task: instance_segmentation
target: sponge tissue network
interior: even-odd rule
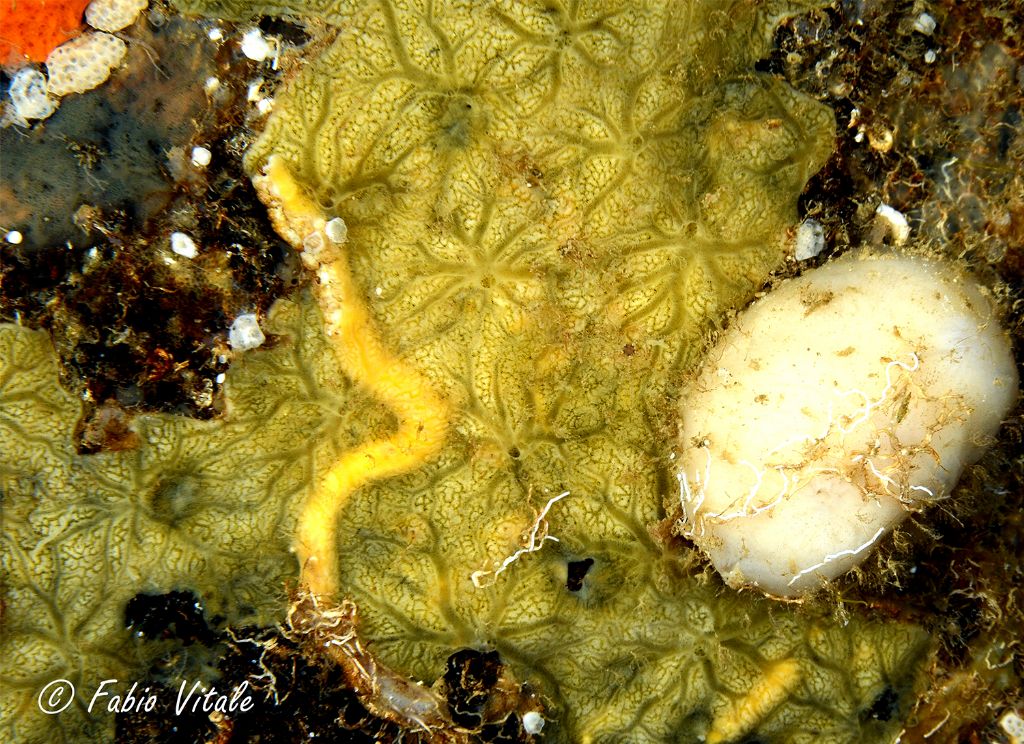
[[[682,532],[698,543],[730,586],[753,586],[778,597],[798,597],[860,564],[883,537],[909,515],[949,496],[965,467],[978,460],[1018,396],[1018,378],[1007,334],[999,327],[992,302],[976,281],[950,266],[920,258],[890,255],[842,258],[782,284],[739,316],[713,349],[686,397],[681,419],[682,468],[679,472]]]

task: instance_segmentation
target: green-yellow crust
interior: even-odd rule
[[[338,38],[320,56],[305,60],[275,103],[275,113],[246,159],[256,172],[272,153],[281,156],[328,213],[345,218],[353,246],[354,269],[388,335],[451,388],[465,378],[464,370],[440,371],[459,350],[482,333],[522,332],[518,320],[535,313],[548,320],[519,345],[539,349],[569,330],[605,335],[610,344],[635,340],[669,364],[695,356],[694,337],[723,310],[746,298],[782,258],[781,232],[793,221],[795,197],[832,149],[832,113],[772,79],[747,74],[768,33],[768,7],[662,3],[572,4],[517,2],[417,4],[338,3]]]
[[[701,579],[684,549],[669,550],[649,530],[679,499],[672,466],[674,390],[703,350],[699,339],[727,310],[746,300],[781,262],[797,195],[832,148],[833,114],[772,79],[750,72],[788,3],[541,3],[215,2],[180,0],[182,9],[238,19],[264,13],[317,18],[337,27],[335,39],[295,67],[247,161],[254,175],[277,155],[326,215],[345,219],[350,269],[384,344],[427,379],[452,410],[445,447],[412,472],[360,487],[341,507],[338,533],[340,590],[360,606],[362,635],[386,664],[426,682],[438,678],[448,655],[461,646],[492,647],[542,694],[551,720],[544,734],[550,741],[681,741],[862,742],[891,740],[901,722],[874,718],[872,705],[891,694],[905,707],[928,642],[920,629],[854,617],[844,626],[814,613],[727,591]],[[138,588],[194,587],[242,606],[228,591],[258,555],[276,568],[255,574],[266,594],[297,569],[284,549],[297,511],[333,456],[395,425],[357,394],[326,353],[295,355],[323,338],[313,331],[292,334],[303,343],[256,356],[245,366],[262,365],[257,384],[220,425],[146,418],[143,452],[82,462],[64,444],[74,409],[49,378],[17,367],[17,373],[61,402],[57,414],[43,396],[4,416],[3,444],[47,441],[37,478],[7,476],[23,515],[11,543],[24,553],[46,538],[82,593],[117,584],[92,635],[56,644],[25,632],[9,641],[20,657],[39,654],[52,677],[65,657],[82,660],[96,636],[115,649],[117,609]],[[185,520],[202,533],[201,548],[180,548],[179,526],[150,528],[170,559],[162,565],[116,547],[140,532],[108,532],[90,551],[127,557],[100,577],[60,551],[65,534],[85,534],[53,519],[35,527],[28,514],[79,508],[87,522],[122,524],[87,511],[111,487],[126,504],[145,498],[166,467],[202,480]],[[27,625],[47,616],[28,598],[51,591],[45,562],[16,569],[11,615]],[[577,591],[566,586],[571,562],[594,560]],[[506,565],[535,527],[552,537]],[[44,354],[38,336],[7,330],[17,342]],[[121,463],[121,476],[97,480],[88,474]],[[32,682],[21,682],[23,706],[31,707]],[[59,597],[57,615],[75,612]],[[1,358],[18,360],[13,341]]]
[[[193,590],[211,611],[237,623],[278,620],[287,601],[285,585],[298,571],[289,547],[297,512],[317,471],[372,430],[391,426],[390,416],[351,388],[337,370],[322,334],[319,313],[307,300],[305,306],[279,302],[267,330],[284,335],[277,350],[251,353],[233,364],[226,383],[229,411],[226,422],[201,422],[163,414],[136,418],[142,447],[132,452],[77,456],[71,435],[82,405],[59,386],[55,357],[47,333],[0,325],[0,495],[2,502],[3,631],[0,640],[0,739],[11,742],[105,741],[111,734],[111,716],[86,717],[82,711],[101,679],[115,678],[128,683],[114,690],[123,694],[132,680],[142,679],[156,649],[133,644],[125,627],[125,604],[135,593]],[[37,694],[46,683],[68,678],[79,689],[78,704],[58,715],[44,717],[37,709]]]

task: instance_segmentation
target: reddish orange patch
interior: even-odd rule
[[[7,66],[16,66],[27,61],[43,62],[53,49],[65,41],[78,35],[83,25],[83,14],[90,0],[0,0],[0,64]]]

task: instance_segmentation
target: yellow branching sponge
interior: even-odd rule
[[[302,192],[283,162],[275,157],[268,162],[264,174],[254,179],[259,194],[267,206],[276,229],[303,253],[303,261],[317,272],[317,294],[325,321],[325,330],[345,374],[390,408],[398,418],[398,429],[348,452],[331,467],[303,507],[295,539],[304,582],[314,594],[338,600],[336,534],[337,514],[354,491],[372,480],[394,476],[424,464],[444,443],[448,421],[447,406],[418,371],[396,358],[379,340],[378,332],[352,279],[344,250],[345,228],[336,217],[331,224]]]

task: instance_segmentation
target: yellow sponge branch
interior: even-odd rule
[[[799,664],[796,659],[788,658],[775,663],[768,668],[764,674],[742,698],[725,707],[715,718],[712,728],[705,739],[710,744],[718,744],[736,739],[753,729],[788,697],[801,680],[802,674]]]
[[[395,356],[380,340],[369,313],[352,278],[344,248],[346,228],[338,218],[329,220],[298,186],[281,157],[270,157],[263,174],[253,180],[278,232],[302,253],[303,262],[318,273],[317,297],[325,318],[325,329],[345,374],[392,409],[398,420],[398,429],[386,438],[370,441],[344,454],[321,481],[302,510],[294,544],[302,567],[302,580],[314,594],[337,599],[338,587],[336,529],[339,510],[357,489],[376,480],[398,475],[420,466],[439,451],[446,438],[450,409],[422,374]]]

